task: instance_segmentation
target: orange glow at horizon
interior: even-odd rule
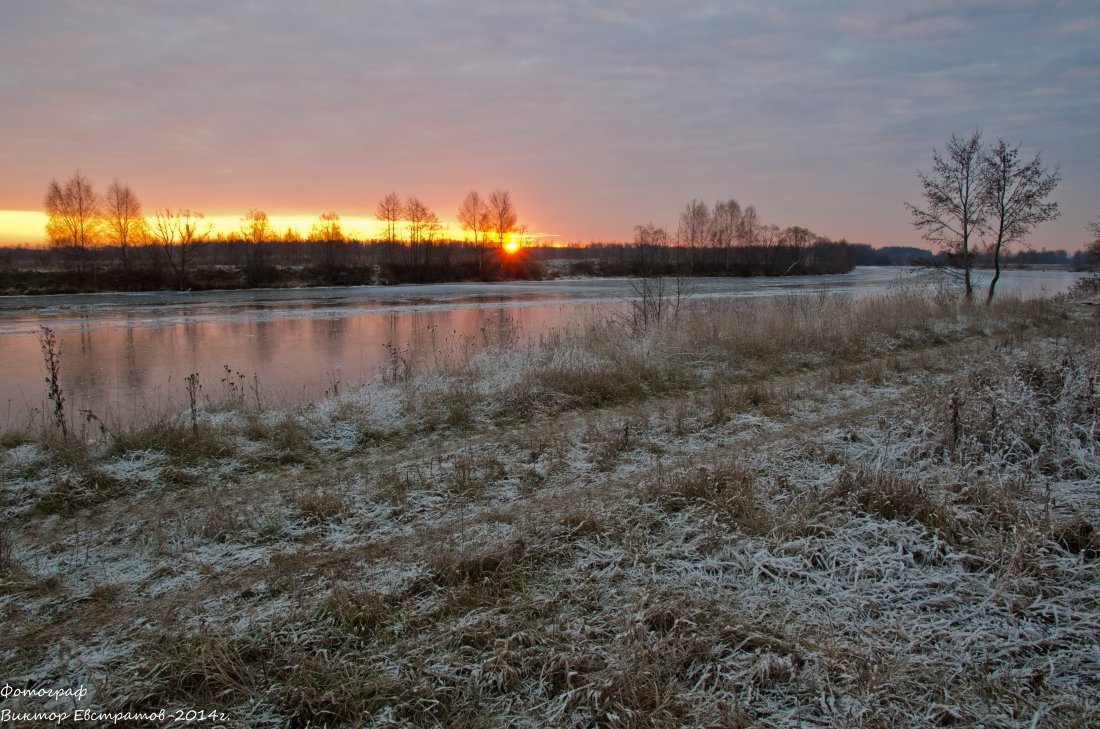
[[[0,245],[42,244],[45,240],[45,231],[46,217],[44,213],[37,211],[0,210]]]
[[[0,245],[42,245],[46,244],[45,229],[47,216],[41,211],[0,210]],[[379,240],[385,237],[385,223],[371,216],[341,215],[339,221],[342,231],[347,238],[357,240]],[[268,215],[268,220],[277,238],[282,239],[288,230],[293,230],[303,239],[307,239],[312,225],[319,221],[319,215],[274,213]],[[230,235],[240,230],[243,224],[243,215],[212,214],[204,216],[204,222],[212,226],[214,238]],[[510,254],[539,240],[544,243],[558,237],[553,234],[521,234],[511,235],[502,247]],[[469,241],[470,237],[457,221],[441,221],[440,239],[447,240]],[[397,226],[397,239],[407,238],[407,225],[400,221]]]

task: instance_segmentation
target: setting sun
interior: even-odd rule
[[[514,254],[519,251],[522,246],[518,238],[513,238],[506,241],[502,246],[504,251],[508,254]]]

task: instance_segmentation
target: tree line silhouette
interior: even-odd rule
[[[277,232],[265,210],[249,209],[235,230],[216,232],[199,210],[163,208],[148,215],[131,187],[115,179],[101,196],[78,169],[65,182],[50,181],[44,198],[48,252],[60,269],[53,278],[54,290],[123,290],[228,288],[297,285],[341,285],[541,278],[548,275],[547,260],[571,261],[562,272],[575,275],[784,275],[844,272],[855,265],[851,247],[844,241],[834,242],[799,226],[784,228],[763,223],[752,205],[743,208],[735,199],[719,201],[711,208],[697,199],[685,205],[674,232],[652,224],[637,225],[633,241],[620,244],[596,244],[570,249],[526,244],[527,233],[508,190],[495,190],[486,196],[471,190],[458,206],[455,216],[465,236],[460,241],[450,234],[438,215],[417,197],[387,193],[374,207],[381,234],[364,241],[347,234],[336,211],[322,212],[304,236],[293,227]],[[6,287],[20,289],[18,281]]]
[[[662,274],[696,275],[775,276],[850,272],[854,265],[851,247],[845,240],[835,241],[800,226],[781,227],[763,222],[753,205],[742,206],[733,198],[719,201],[711,207],[697,199],[690,200],[680,213],[675,233],[651,223],[636,226],[630,256],[623,250],[622,265],[625,273],[641,275]]]
[[[102,196],[96,193],[90,180],[78,170],[66,182],[50,181],[44,200],[47,239],[56,258],[79,279],[90,280],[92,288],[200,288],[253,286],[426,282],[465,279],[493,280],[534,277],[529,261],[525,255],[505,255],[512,241],[526,234],[508,190],[494,190],[487,198],[472,190],[458,208],[458,218],[468,239],[449,238],[438,215],[414,195],[403,199],[393,191],[377,203],[376,214],[384,234],[374,240],[358,240],[344,232],[338,212],[322,212],[305,237],[292,227],[278,234],[265,210],[249,209],[236,230],[216,233],[202,212],[185,208],[162,208],[147,216],[131,187],[115,179]]]

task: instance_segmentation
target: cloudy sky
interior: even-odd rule
[[[753,203],[766,223],[806,226],[824,235],[881,245],[919,243],[903,203],[920,201],[916,170],[930,168],[933,147],[980,127],[988,140],[1001,137],[1061,168],[1063,181],[1056,194],[1064,215],[1032,236],[1035,246],[1079,248],[1087,221],[1100,215],[1100,12],[1095,0],[907,2],[848,1],[732,2],[417,0],[355,2],[282,0],[248,2],[3,0],[0,53],[0,210],[37,210],[50,177],[65,178],[78,167],[102,189],[115,177],[130,184],[149,210],[172,205],[238,217],[250,208],[312,216],[333,209],[348,218],[371,215],[384,193],[415,194],[445,218],[452,218],[467,190],[509,189],[528,228],[570,240],[627,240],[636,224],[650,222],[674,227],[679,210],[692,198]]]

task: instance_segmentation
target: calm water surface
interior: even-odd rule
[[[38,333],[43,325],[57,332],[61,348],[61,381],[69,413],[90,410],[105,421],[178,411],[186,401],[183,379],[197,372],[205,398],[244,397],[249,404],[300,404],[360,385],[393,367],[394,355],[419,367],[468,358],[487,345],[502,342],[527,342],[553,330],[569,329],[621,312],[632,293],[629,282],[619,279],[588,279],[560,281],[184,293],[105,294],[0,298],[0,426],[15,427],[40,417],[46,405],[43,360]],[[860,267],[850,274],[809,277],[694,280],[694,300],[815,294],[822,291],[862,296],[884,293],[914,278],[900,268]],[[1063,271],[1011,271],[1003,275],[998,290],[1030,296],[1052,295],[1066,290],[1082,275]]]

